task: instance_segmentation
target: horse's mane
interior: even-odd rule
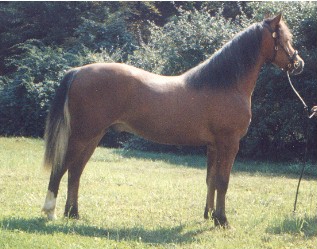
[[[263,23],[256,23],[239,33],[230,41],[225,44],[221,49],[217,51],[207,60],[195,67],[189,70],[184,74],[187,85],[194,88],[208,87],[215,88],[226,88],[234,84],[253,68],[260,52],[262,37]]]

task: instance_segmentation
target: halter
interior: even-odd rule
[[[279,49],[279,45],[288,57],[289,61],[288,66],[287,64],[288,72],[292,67],[293,66],[295,70],[296,69],[300,66],[299,62],[295,60],[297,55],[298,55],[298,51],[296,49],[293,54],[294,55],[290,55],[289,50],[285,48],[278,38],[280,38],[278,30],[278,26],[274,31],[268,23],[264,22],[264,27],[265,27],[269,30],[272,35],[272,37],[274,40],[274,47],[273,54],[272,58],[268,59],[267,61],[268,63],[272,63],[274,62],[276,58],[277,52]]]

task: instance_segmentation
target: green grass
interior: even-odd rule
[[[317,240],[317,208],[316,173],[302,181],[298,203],[298,213],[292,213],[295,192],[297,184],[297,177],[294,173],[300,168],[298,164],[276,164],[239,161],[235,164],[227,196],[227,216],[233,228],[228,230],[215,228],[212,221],[204,221],[203,214],[206,194],[205,177],[205,158],[200,156],[184,156],[98,148],[86,168],[82,177],[79,198],[79,210],[82,218],[77,221],[69,220],[62,217],[66,196],[66,177],[63,178],[60,189],[57,213],[59,217],[56,221],[47,221],[40,211],[45,198],[49,175],[41,170],[43,150],[43,141],[35,139],[15,138],[0,138],[0,248],[165,248],[308,248],[316,248]]]

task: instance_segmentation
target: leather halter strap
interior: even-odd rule
[[[273,31],[272,27],[266,22],[265,21],[263,26],[268,29],[271,34],[273,39],[274,39],[274,45],[273,54],[272,58],[268,59],[267,62],[268,63],[273,63],[275,60],[277,54],[278,48],[278,35],[279,37],[278,29],[274,30]]]
[[[266,22],[264,22],[263,26],[268,29],[271,34],[274,41],[274,47],[273,54],[272,58],[268,59],[267,61],[268,63],[272,63],[274,62],[276,58],[277,52],[279,50],[279,46],[281,47],[284,52],[285,52],[289,59],[289,64],[286,66],[290,69],[293,65],[295,68],[299,66],[297,65],[295,60],[297,55],[298,55],[298,51],[296,49],[293,54],[294,55],[290,55],[289,51],[286,49],[280,41],[280,39],[279,41],[280,35],[278,31],[278,26],[275,30]]]

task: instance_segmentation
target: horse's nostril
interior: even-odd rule
[[[297,61],[294,63],[294,67],[295,69],[299,68],[300,64],[299,61]]]

